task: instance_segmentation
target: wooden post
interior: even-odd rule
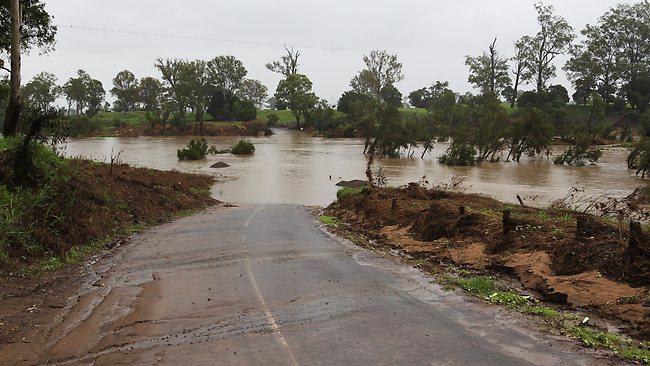
[[[394,211],[397,207],[397,199],[395,198],[393,198],[391,204],[391,211]]]
[[[459,206],[458,208],[459,212],[460,217],[461,216],[465,215],[465,206]]]
[[[510,210],[503,210],[502,217],[503,235],[505,236],[511,232],[513,224],[511,217],[511,213]]]

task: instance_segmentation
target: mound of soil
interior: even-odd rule
[[[223,168],[230,167],[230,165],[224,162],[217,162],[210,166],[212,168]]]
[[[414,184],[398,189],[367,188],[358,195],[347,196],[328,208],[328,214],[350,224],[349,228],[377,241],[378,245],[399,249],[415,257],[447,261],[480,270],[498,271],[516,277],[526,289],[537,291],[546,300],[577,306],[588,306],[607,316],[624,321],[639,334],[650,335],[650,308],[643,307],[643,302],[649,299],[650,273],[650,238],[638,225],[636,229],[606,221],[591,215],[565,210],[545,210],[505,204],[484,196],[445,191],[427,190]]]
[[[33,227],[33,235],[43,248],[41,255],[55,254],[64,256],[72,247],[85,245],[91,242],[120,232],[136,225],[148,225],[165,221],[179,211],[199,209],[219,202],[209,197],[209,190],[214,181],[212,177],[171,171],[162,171],[140,168],[133,168],[126,165],[110,165],[80,160],[70,160],[74,172],[69,180],[56,185],[49,204],[36,210],[20,224],[26,227]],[[12,257],[23,263],[28,264],[39,259],[39,253],[13,253]]]

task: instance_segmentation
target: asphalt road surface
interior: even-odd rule
[[[247,205],[239,207],[211,210],[160,226],[139,235],[112,256],[93,265],[88,283],[66,309],[48,338],[48,343],[33,351],[40,353],[38,363],[57,365],[496,365],[582,365],[609,364],[608,359],[596,359],[571,342],[553,339],[522,326],[525,322],[498,308],[466,300],[456,293],[442,290],[414,268],[354,247],[326,234],[304,207],[293,205]]]

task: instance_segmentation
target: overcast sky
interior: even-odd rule
[[[294,44],[301,52],[299,70],[312,80],[317,95],[335,103],[343,91],[348,90],[350,79],[363,67],[362,56],[375,48],[399,55],[405,77],[397,86],[404,95],[416,89],[430,85],[437,80],[447,80],[455,91],[464,92],[473,90],[467,82],[467,68],[464,64],[465,55],[478,55],[497,37],[497,46],[507,57],[513,53],[513,42],[525,34],[534,34],[538,29],[534,7],[535,0],[460,0],[450,1],[428,0],[331,0],[327,1],[293,0],[268,1],[256,0],[182,0],[45,0],[46,8],[59,26],[55,51],[43,56],[34,51],[23,59],[23,83],[28,82],[38,71],[54,72],[62,85],[79,69],[84,69],[93,77],[102,81],[108,97],[114,75],[127,68],[139,78],[146,76],[161,77],[153,65],[156,58],[210,59],[219,55],[233,55],[242,61],[249,72],[248,77],[262,81],[272,94],[281,76],[268,71],[264,65],[284,55],[283,44]],[[624,1],[600,0],[546,1],[578,31],[588,23],[592,24],[611,7]],[[565,59],[558,61],[558,77],[555,82],[569,86],[561,67]]]

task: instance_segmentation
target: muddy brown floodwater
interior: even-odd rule
[[[97,138],[73,139],[67,144],[65,155],[87,157],[102,161],[110,161],[110,157],[119,154],[121,161],[137,166],[168,170],[172,169],[188,172],[196,172],[215,175],[222,182],[213,187],[213,196],[220,200],[231,202],[262,203],[284,203],[314,205],[327,205],[335,199],[337,188],[335,184],[341,180],[364,179],[366,159],[363,153],[363,139],[335,139],[315,138],[303,133],[277,129],[275,136],[251,138],[257,148],[254,156],[212,155],[203,161],[179,162],[176,157],[176,150],[185,146],[190,138],[184,137]],[[456,175],[463,177],[470,191],[485,194],[503,201],[516,202],[516,195],[522,196],[530,205],[545,206],[551,201],[565,196],[572,186],[586,188],[585,194],[607,194],[625,196],[644,182],[626,167],[627,149],[618,147],[604,147],[602,157],[597,165],[581,167],[555,166],[549,158],[524,159],[519,163],[511,162],[487,163],[474,167],[449,167],[439,164],[436,158],[446,150],[447,144],[436,144],[434,150],[421,160],[417,152],[414,159],[382,159],[383,170],[390,186],[397,186],[418,180],[425,175],[429,182],[446,182]],[[208,142],[221,150],[231,146],[241,137],[207,137]],[[209,166],[221,160],[231,166],[215,170]],[[555,147],[553,153],[559,153],[563,148]]]

